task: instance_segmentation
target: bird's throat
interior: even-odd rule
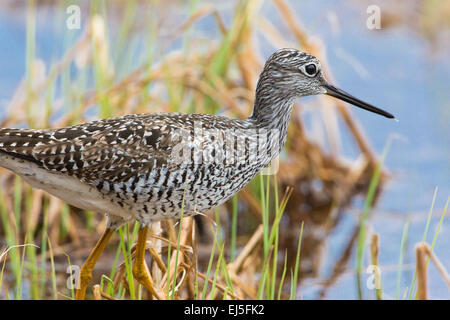
[[[279,138],[280,147],[280,151],[286,141],[287,131],[293,106],[293,99],[286,100],[272,101],[272,103],[263,103],[265,102],[256,100],[252,115],[246,120],[252,123],[255,128],[263,129],[269,132],[270,131],[272,136],[276,134]]]

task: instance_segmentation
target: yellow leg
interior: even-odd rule
[[[83,265],[80,271],[79,287],[76,291],[75,300],[84,300],[85,298],[86,290],[88,285],[91,280],[94,267],[104,249],[109,241],[111,237],[114,232],[114,230],[107,228],[91,253]]]
[[[139,230],[137,243],[135,249],[135,260],[133,266],[133,270],[132,268],[134,278],[148,290],[152,295],[161,300],[162,297],[155,291],[148,268],[145,262],[145,253],[146,245],[148,230],[148,225]]]

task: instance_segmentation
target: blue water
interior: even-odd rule
[[[365,27],[366,19],[365,7],[349,2],[323,0],[319,1],[291,1],[292,5],[309,34],[318,36],[326,44],[329,68],[336,81],[336,85],[360,98],[395,114],[399,123],[352,107],[352,112],[358,119],[375,151],[380,155],[389,136],[394,134],[402,138],[394,140],[385,162],[393,177],[381,198],[376,210],[372,213],[371,226],[380,236],[380,263],[382,267],[383,288],[389,298],[395,296],[398,258],[403,226],[407,215],[411,218],[405,264],[414,263],[413,246],[422,239],[428,211],[432,200],[434,189],[438,187],[434,213],[427,239],[430,244],[444,206],[450,193],[450,131],[449,127],[450,81],[450,41],[440,44],[438,52],[419,34],[404,27],[382,30],[370,30]],[[3,9],[0,13],[0,115],[25,74],[26,22],[26,10],[12,13]],[[45,61],[47,65],[61,57],[65,50],[61,28],[55,28],[61,21],[50,19],[52,13],[44,10],[37,15],[36,44],[36,56]],[[356,220],[355,215],[348,214],[331,236],[322,275],[329,274],[331,266],[340,253]],[[356,299],[354,274],[349,270],[328,293],[327,298]],[[436,253],[446,267],[450,270],[450,219],[446,218],[441,228],[435,249]],[[450,293],[434,268],[430,266],[430,297],[435,298],[450,298]],[[283,22],[270,4],[264,3],[260,14],[267,16],[278,26],[283,27]],[[356,155],[356,149],[348,134],[342,130],[343,153],[351,157]],[[342,52],[350,54],[365,70],[362,77],[342,56]],[[328,12],[332,12],[338,17],[340,33],[333,31],[327,19]],[[302,287],[300,294],[303,298],[316,298],[315,285]],[[410,285],[411,271],[405,271],[401,284],[401,292]],[[264,54],[269,55],[274,49],[268,45]],[[365,295],[373,296],[373,292],[366,290]],[[357,201],[355,205],[359,209],[363,205]],[[204,20],[205,25],[211,24],[211,20]],[[74,31],[72,37],[76,37],[78,31]],[[351,261],[350,268],[355,264]]]

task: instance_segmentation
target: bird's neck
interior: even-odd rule
[[[271,131],[271,135],[277,134],[279,138],[279,152],[282,149],[286,140],[288,127],[293,104],[293,99],[282,98],[276,99],[265,96],[260,96],[257,91],[253,112],[248,119],[255,127],[269,131]]]

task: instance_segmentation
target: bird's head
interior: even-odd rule
[[[268,59],[265,65],[259,81],[257,96],[270,96],[285,100],[290,100],[301,97],[306,96],[322,94],[326,94],[347,102],[364,109],[391,118],[395,117],[391,114],[360,100],[328,83],[323,75],[320,62],[316,57],[296,49],[286,48],[277,51]]]

